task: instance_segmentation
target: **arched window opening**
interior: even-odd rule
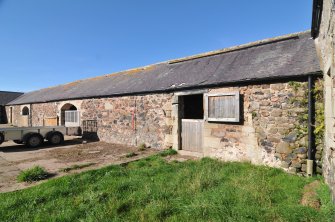
[[[26,105],[22,110],[22,115],[24,116],[28,116],[29,114],[29,109]]]
[[[79,111],[76,110],[78,110],[77,107],[72,104],[68,103],[66,103],[66,104],[62,106],[61,111],[60,125],[65,126],[79,126],[80,119],[79,115]]]

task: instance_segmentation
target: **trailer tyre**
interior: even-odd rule
[[[64,142],[64,137],[62,133],[58,132],[56,132],[52,133],[52,134],[48,136],[48,140],[50,144],[54,145],[58,145]]]
[[[43,137],[41,135],[37,134],[33,134],[29,136],[26,141],[26,145],[31,148],[35,148],[40,146],[43,142]]]
[[[1,132],[0,135],[0,146],[4,141],[4,136]]]

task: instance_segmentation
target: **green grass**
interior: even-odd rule
[[[164,157],[172,155],[176,155],[178,152],[175,150],[171,148],[169,149],[167,149],[159,153],[160,156]]]
[[[319,211],[299,204],[304,186],[315,179],[289,175],[280,170],[261,166],[256,166],[246,163],[224,163],[204,157],[201,161],[173,162],[168,163],[161,157],[157,155],[143,160],[130,163],[124,166],[112,166],[51,180],[35,187],[20,191],[10,193],[0,194],[0,221],[143,221],[267,221],[333,221],[334,207],[331,203],[329,191],[326,185],[322,183],[318,193],[323,205]]]
[[[84,164],[76,164],[69,167],[64,168],[60,169],[60,172],[69,172],[73,170],[82,169],[93,165],[96,163],[86,163]]]
[[[20,172],[20,173],[17,177],[17,181],[20,182],[30,182],[37,181],[45,179],[49,177],[49,173],[42,167],[38,166],[35,166],[31,168]]]

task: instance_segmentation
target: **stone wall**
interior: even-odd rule
[[[156,95],[133,96],[117,97],[111,98],[83,100],[81,105],[82,119],[85,120],[98,120],[98,135],[100,140],[111,143],[124,144],[137,146],[143,143],[154,148],[165,148],[173,145],[165,140],[166,135],[169,135],[172,127],[169,120],[171,116],[171,95],[167,94],[154,94]]]
[[[52,102],[54,103],[48,103],[32,104],[30,112],[31,112],[31,121],[33,126],[43,126],[46,118],[55,117],[57,117],[58,113],[58,109],[59,103]]]
[[[334,99],[335,93],[335,45],[335,7],[332,2],[332,0],[323,0],[323,8],[322,17],[319,36],[316,40],[316,43],[320,59],[321,67],[324,73],[325,104],[325,122],[326,126],[325,137],[325,148],[323,158],[323,173],[326,181],[330,186],[333,192],[333,196],[335,199],[335,140],[334,142],[335,131],[334,127],[335,123],[335,103]]]
[[[93,99],[75,100],[56,102],[33,104],[31,106],[31,118],[32,126],[44,126],[46,118],[61,117],[60,111],[63,106],[68,103],[75,105],[81,114],[81,122],[87,120],[96,120],[98,125],[98,130],[97,135],[100,140],[111,143],[131,145],[137,146],[144,143],[148,146],[161,149],[172,146],[165,137],[171,134],[171,99],[172,95],[166,94],[159,94],[157,95],[129,96],[121,97]],[[29,106],[29,104],[13,106],[13,123],[19,126],[21,119],[20,110],[25,106]]]
[[[261,164],[282,168],[290,172],[304,175],[306,171],[307,145],[306,132],[306,121],[305,117],[307,113],[307,81],[268,83],[248,85],[236,87],[224,87],[207,90],[210,93],[240,91],[242,110],[242,121],[238,123],[218,123],[204,122],[203,155],[221,159],[225,161],[249,161],[255,164]],[[68,103],[75,105],[81,114],[81,120],[96,120],[98,127],[97,135],[101,141],[112,143],[138,146],[143,143],[154,148],[160,149],[169,147],[180,148],[179,131],[179,111],[178,96],[184,94],[181,92],[173,94],[157,94],[76,100],[35,104],[31,104],[32,126],[43,126],[45,118],[60,117],[60,111],[63,106]],[[13,107],[14,121],[19,118],[20,111],[24,105]],[[322,148],[317,152],[318,172],[321,172],[320,163]]]
[[[16,126],[19,126],[20,125],[21,117],[21,111],[20,106],[12,106],[11,109],[12,107],[12,112],[10,112],[10,107],[8,106],[6,106],[6,116],[7,114],[8,123],[12,124]],[[12,122],[10,122],[9,123],[10,119],[12,119]]]
[[[285,83],[279,83],[215,89],[209,91],[210,93],[239,91],[243,101],[243,121],[239,124],[215,123],[205,122],[204,137],[204,151],[206,156],[214,157],[228,161],[250,161],[255,164],[263,164],[275,167],[280,167],[285,169],[290,172],[304,175],[306,171],[307,147],[307,126],[304,130],[300,126],[306,125],[306,121],[302,117],[307,114],[307,104],[300,101],[306,101],[307,93],[307,82],[287,82]],[[321,155],[317,155],[317,161],[319,164],[317,173],[321,173],[320,163]]]

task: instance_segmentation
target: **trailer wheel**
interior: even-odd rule
[[[4,136],[1,132],[0,135],[0,146],[4,141]]]
[[[62,133],[58,132],[56,132],[52,133],[49,137],[48,135],[48,140],[50,144],[54,145],[58,145],[64,142],[64,137]]]
[[[37,134],[33,134],[31,135],[27,138],[26,143],[27,147],[34,148],[38,147],[39,146],[43,143],[43,137],[41,135]]]
[[[19,144],[23,144],[23,141],[19,140],[13,140],[14,143]]]

